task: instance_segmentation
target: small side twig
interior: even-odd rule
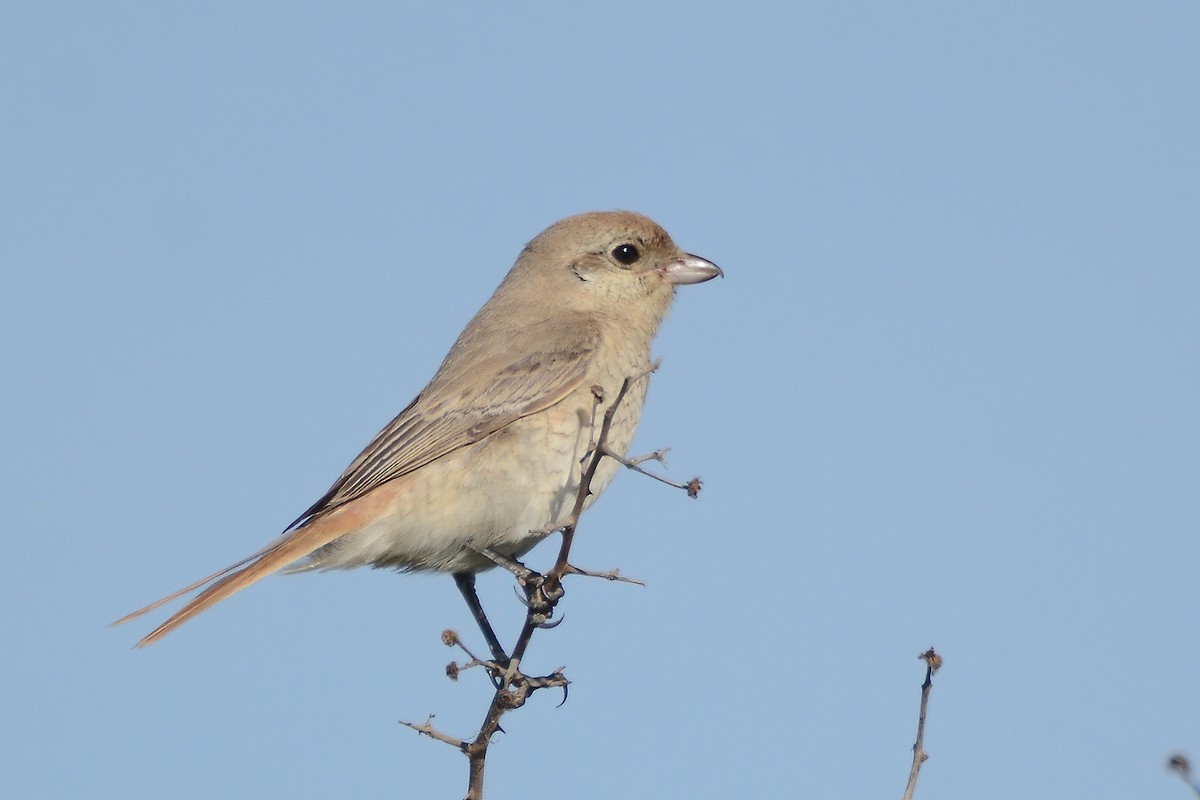
[[[1192,769],[1189,761],[1183,754],[1175,754],[1170,757],[1167,762],[1167,769],[1172,772],[1178,775],[1183,782],[1190,787],[1197,796],[1200,797],[1200,781],[1193,776]]]
[[[404,725],[422,734],[455,747],[461,750],[465,750],[466,743],[459,739],[450,736],[441,732],[432,726],[433,715],[431,714],[423,724],[418,724],[405,721],[399,721]]]
[[[566,574],[578,575],[588,577],[600,578],[608,581],[623,582],[645,587],[646,583],[642,580],[621,575],[620,570],[615,568],[604,572],[594,571],[584,569],[568,564]]]
[[[904,800],[911,800],[913,796],[922,764],[928,759],[928,754],[924,751],[923,744],[926,719],[929,697],[932,686],[932,677],[942,664],[942,657],[931,647],[917,658],[925,661],[927,667],[925,679],[922,688],[917,734],[913,749],[913,761],[907,786],[903,796]]]
[[[479,666],[485,667],[489,674],[495,674],[502,671],[501,665],[494,661],[478,658],[461,640],[455,631],[448,629],[443,631],[441,636],[443,644],[452,647],[457,646],[471,659],[467,662],[462,664],[452,661],[446,666],[446,675],[452,680],[457,680],[461,672]],[[412,723],[401,722],[409,727],[413,727]]]

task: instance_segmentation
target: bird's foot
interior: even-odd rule
[[[552,575],[544,575],[527,569],[525,574],[518,577],[518,582],[524,593],[524,598],[518,592],[518,598],[527,609],[532,623],[541,628],[551,629],[561,623],[562,619],[550,622],[557,604],[565,594],[561,581]]]

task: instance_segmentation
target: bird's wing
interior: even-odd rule
[[[526,415],[532,414],[558,403],[583,383],[600,340],[597,327],[575,320],[512,333],[502,342],[481,340],[457,346],[427,388],[375,437],[327,493],[286,530],[284,536],[263,550],[119,620],[115,625],[131,620],[207,583],[211,585],[138,643],[138,647],[150,644],[192,617],[286,565],[312,553],[347,532],[345,520],[326,513],[361,496],[389,480],[411,472],[456,449],[481,440]]]
[[[601,338],[598,326],[572,319],[569,324],[549,324],[515,334],[497,354],[475,359],[459,358],[452,367],[450,358],[422,393],[380,432],[354,460],[325,495],[288,527],[293,528],[363,495],[386,482],[413,471],[457,449],[483,439],[523,417],[557,404],[582,384]],[[464,370],[461,365],[468,360],[472,363]]]

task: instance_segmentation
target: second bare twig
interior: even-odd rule
[[[942,664],[942,657],[931,647],[918,657],[925,661],[927,667],[925,680],[922,686],[922,691],[916,740],[913,746],[913,762],[903,800],[911,800],[913,795],[922,764],[928,759],[928,754],[924,751],[923,744],[926,719],[929,697],[932,686],[932,677]]]

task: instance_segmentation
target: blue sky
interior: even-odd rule
[[[542,695],[507,720],[489,761],[489,797],[513,797],[528,781],[567,788],[572,797],[899,796],[908,772],[925,648],[934,644],[947,659],[933,690],[919,798],[1187,796],[1162,765],[1176,749],[1200,759],[1200,591],[1200,148],[1200,10],[1195,3],[649,4],[564,5],[9,3],[0,26],[0,336],[4,486],[0,793],[7,797],[460,797],[465,759],[396,725],[432,714],[448,733],[471,735],[488,701],[481,676],[446,681],[440,630],[472,625],[450,578],[363,571],[267,579],[142,652],[129,647],[154,621],[110,630],[110,620],[259,548],[320,495],[379,427],[412,398],[526,241],[555,219],[584,210],[630,207],[658,219],[684,248],[720,263],[727,279],[683,290],[656,347],[663,358],[634,449],[671,446],[670,475],[706,479],[698,502],[625,473],[583,520],[576,562],[644,578],[646,589],[582,580],[569,584],[562,627],[536,636],[527,663],[572,677],[570,701]],[[504,574],[480,580],[502,638],[512,639],[521,617]]]

